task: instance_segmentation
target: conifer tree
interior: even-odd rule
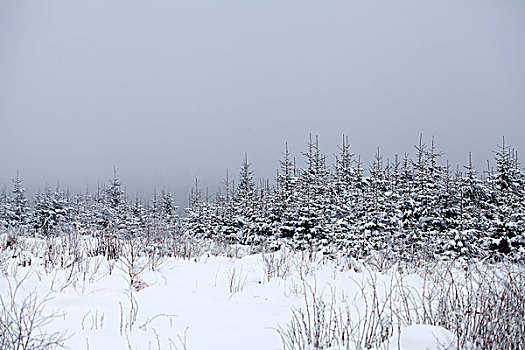
[[[125,228],[125,224],[126,200],[124,194],[124,192],[121,187],[121,184],[118,178],[117,170],[115,167],[113,177],[110,181],[110,183],[106,191],[106,199],[105,203],[106,205],[105,212],[109,224],[113,229],[117,231]]]
[[[208,206],[205,201],[198,183],[197,177],[195,180],[195,184],[190,193],[186,210],[187,215],[184,222],[186,233],[192,237],[197,238],[206,238],[210,236],[211,232],[209,224],[209,218],[207,217],[208,211]]]
[[[136,194],[134,202],[132,206],[129,214],[127,218],[127,229],[128,233],[132,236],[138,236],[142,235],[146,232],[147,228],[147,221],[146,210],[138,194]]]
[[[302,154],[306,157],[306,168],[301,171],[299,181],[300,195],[298,198],[298,226],[296,232],[296,240],[299,246],[312,248],[314,244],[322,243],[327,237],[327,231],[330,221],[330,202],[329,189],[330,171],[326,164],[326,157],[320,151],[317,135],[313,143],[311,136],[308,145],[308,151]]]
[[[280,237],[289,238],[293,237],[299,225],[297,202],[297,186],[298,178],[295,173],[297,173],[294,162],[288,149],[288,145],[286,142],[282,158],[280,161],[280,170],[277,175],[277,187],[274,199],[273,210],[275,217],[280,223],[279,228],[278,227]]]
[[[249,239],[251,240],[250,236],[255,233],[250,231],[251,224],[256,213],[256,190],[254,180],[253,172],[251,169],[251,165],[248,161],[247,153],[246,152],[241,167],[239,178],[239,184],[236,191],[234,199],[235,205],[235,221],[237,225],[237,235],[240,242],[244,242]]]
[[[332,203],[334,207],[332,212],[333,218],[332,227],[331,231],[335,234],[337,240],[347,240],[354,241],[355,237],[351,238],[355,233],[353,225],[356,221],[359,213],[358,204],[358,200],[362,194],[363,184],[362,170],[360,167],[360,162],[354,159],[355,155],[351,153],[348,138],[343,135],[342,144],[339,149],[339,155],[336,156],[333,180],[331,186],[334,199]]]
[[[494,197],[496,202],[494,208],[494,218],[490,232],[489,248],[494,252],[501,254],[509,254],[515,250],[521,251],[525,249],[525,229],[523,225],[525,221],[523,210],[524,190],[525,181],[519,163],[517,153],[512,151],[509,146],[505,145],[505,138],[503,138],[502,144],[496,152],[496,172],[492,175],[497,186],[497,191]]]
[[[8,217],[8,210],[9,204],[7,190],[5,186],[2,187],[2,188],[0,200],[0,227],[7,227],[9,226]]]
[[[19,175],[18,170],[16,176],[13,180],[13,188],[10,196],[8,197],[6,215],[8,224],[12,227],[22,227],[29,223],[30,219],[30,209],[28,205],[28,201],[25,194],[26,189],[22,185],[22,181]]]
[[[247,210],[253,208],[253,199],[255,192],[255,188],[253,172],[251,169],[251,165],[248,161],[247,153],[246,152],[242,163],[240,172],[239,177],[239,184],[237,188],[236,197],[236,202],[242,209]]]
[[[218,226],[217,231],[222,240],[231,241],[235,241],[237,237],[238,226],[235,217],[235,182],[229,178],[229,172],[227,168],[224,181],[223,179],[224,191],[224,195],[218,194],[217,197],[217,212],[216,225]]]
[[[48,186],[43,193],[39,193],[36,195],[34,209],[35,207],[34,218],[35,228],[39,229],[46,235],[55,234],[57,229],[66,227],[63,226],[67,223],[70,213],[70,203],[65,193],[60,188],[58,184],[54,193]]]
[[[371,176],[367,178],[366,185],[366,189],[361,199],[361,205],[362,211],[356,223],[358,231],[361,237],[361,242],[358,243],[359,249],[362,250],[359,254],[367,254],[372,251],[381,251],[385,249],[386,245],[390,244],[391,238],[387,232],[387,228],[389,219],[387,211],[387,198],[386,194],[389,187],[388,168],[383,166],[383,158],[378,147],[373,164],[369,170]]]

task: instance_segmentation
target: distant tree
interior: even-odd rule
[[[229,178],[229,172],[227,168],[223,182],[224,188],[224,196],[220,193],[217,194],[217,206],[215,212],[216,213],[215,220],[215,230],[219,236],[219,239],[230,242],[236,242],[237,240],[238,223],[235,219],[235,182]]]
[[[278,230],[280,237],[287,238],[293,237],[299,225],[298,210],[298,198],[297,200],[298,192],[298,182],[297,171],[294,162],[288,149],[288,145],[286,142],[285,146],[285,150],[282,154],[282,158],[280,161],[280,170],[277,174],[277,188],[275,192],[273,205],[272,205],[275,221],[279,222]]]
[[[161,219],[164,224],[164,228],[169,234],[173,234],[176,227],[178,217],[177,210],[178,208],[175,206],[172,193],[168,190],[162,190],[162,217]]]
[[[19,175],[18,170],[16,176],[13,180],[13,188],[11,194],[7,199],[6,220],[11,227],[22,227],[29,223],[30,219],[30,209],[28,205],[28,201],[25,194],[25,189],[22,185],[22,181]]]
[[[391,232],[389,232],[389,223],[390,219],[387,209],[388,207],[387,202],[391,193],[389,190],[391,186],[389,182],[389,167],[383,166],[383,158],[378,147],[373,164],[369,169],[370,175],[366,180],[366,185],[365,190],[361,198],[361,211],[356,223],[361,240],[358,244],[360,250],[358,254],[367,254],[373,251],[384,251],[389,243],[391,245]]]
[[[239,177],[239,184],[237,188],[236,197],[236,201],[239,206],[246,210],[253,207],[254,203],[253,203],[255,191],[255,186],[253,172],[251,169],[251,165],[248,161],[247,153],[246,152],[242,163],[240,172]]]
[[[257,206],[256,201],[256,189],[254,181],[254,177],[251,165],[248,161],[247,152],[245,156],[241,165],[241,169],[239,175],[239,184],[238,184],[234,199],[235,207],[234,221],[236,222],[238,229],[237,233],[239,241],[244,242],[247,240],[252,240],[251,235],[256,234],[250,231],[251,224],[256,214],[256,210]]]
[[[68,198],[65,192],[61,190],[58,184],[54,192],[48,187],[46,187],[43,193],[38,193],[35,198],[34,210],[34,218],[35,228],[42,231],[41,232],[46,235],[55,234],[58,232],[54,232],[59,228],[64,228],[69,219],[71,210]]]
[[[124,192],[121,187],[121,184],[118,178],[117,170],[115,167],[113,177],[110,181],[108,188],[106,190],[106,213],[110,226],[115,230],[125,229],[125,222],[124,218],[125,208],[125,199]]]
[[[0,200],[0,227],[8,227],[9,225],[9,219],[8,212],[9,202],[8,197],[7,190],[5,186],[2,187],[2,188]]]
[[[203,197],[202,191],[199,186],[198,180],[196,177],[194,189],[192,187],[188,200],[188,206],[186,209],[186,216],[184,222],[184,227],[186,231],[186,234],[194,238],[206,238],[210,237],[212,231],[210,226],[208,214],[208,206]]]
[[[442,250],[438,249],[438,252],[452,257],[463,256],[473,256],[478,255],[479,251],[477,246],[479,242],[481,233],[488,228],[484,226],[482,211],[485,206],[484,203],[486,197],[484,185],[473,166],[471,153],[469,153],[468,165],[464,166],[465,172],[463,175],[458,169],[454,180],[447,179],[447,189],[446,191],[449,195],[448,200],[444,202],[444,218],[447,228],[445,240],[441,246]]]
[[[495,153],[496,168],[496,172],[492,175],[493,181],[496,185],[497,191],[493,196],[494,204],[493,218],[490,231],[489,248],[494,252],[501,254],[509,254],[514,250],[525,250],[525,238],[524,189],[525,183],[523,174],[519,165],[517,153],[512,151],[509,146],[505,145],[505,138],[503,138],[502,144]]]
[[[298,204],[296,217],[298,218],[298,223],[295,234],[295,239],[299,246],[312,248],[314,245],[321,244],[327,239],[327,229],[331,220],[330,205],[331,197],[330,192],[330,171],[326,164],[326,156],[321,153],[317,135],[313,143],[311,136],[308,145],[308,151],[303,153],[306,163],[306,168],[300,172]]]
[[[331,231],[337,236],[335,239],[345,241],[354,241],[355,238],[349,237],[355,234],[354,225],[359,215],[359,207],[358,205],[359,199],[362,195],[364,186],[363,179],[363,170],[359,161],[355,159],[355,155],[351,153],[348,138],[343,135],[343,139],[339,154],[335,157],[335,165],[333,178],[331,186],[333,199],[332,203],[333,207],[332,214],[332,227]]]
[[[105,184],[98,183],[97,190],[93,197],[93,201],[91,209],[92,215],[96,230],[106,230],[110,227],[111,221],[107,207],[106,200],[106,189]]]
[[[84,234],[91,233],[96,229],[96,223],[97,219],[95,202],[92,195],[90,195],[88,186],[86,188],[85,193],[80,193],[75,195],[71,207],[72,207],[71,214],[73,216],[72,220],[74,225],[80,232]]]
[[[276,181],[277,179],[277,187],[278,205],[275,206],[276,214],[279,216],[283,214],[288,206],[289,206],[295,192],[297,183],[297,178],[295,175],[296,170],[288,148],[288,144],[286,142],[285,146],[285,150],[283,153],[283,157],[280,161],[280,171],[278,171]]]
[[[132,236],[142,236],[147,229],[147,219],[146,210],[138,194],[136,194],[135,199],[128,214],[127,219],[127,229],[128,233]]]

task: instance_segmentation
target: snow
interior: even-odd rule
[[[290,322],[293,308],[305,308],[305,289],[315,290],[316,294],[328,300],[339,300],[344,295],[360,309],[364,301],[359,289],[375,278],[378,285],[387,287],[394,277],[394,271],[379,274],[356,268],[344,269],[337,262],[325,260],[320,255],[312,260],[305,259],[305,254],[288,252],[272,255],[273,265],[279,260],[281,265],[278,273],[268,275],[269,256],[260,254],[248,255],[237,259],[206,254],[196,259],[186,260],[171,258],[163,259],[153,270],[149,267],[135,277],[135,288],[131,287],[128,270],[124,261],[109,261],[100,257],[90,258],[81,266],[84,273],[71,274],[71,268],[46,268],[38,259],[29,267],[17,266],[15,258],[4,263],[4,272],[0,280],[0,294],[4,300],[9,300],[9,290],[20,281],[22,286],[17,295],[18,299],[34,290],[41,299],[46,298],[45,314],[55,313],[55,317],[44,328],[45,332],[66,331],[68,336],[64,344],[69,349],[185,349],[198,350],[221,349],[283,349],[283,344],[278,329],[283,329]],[[389,342],[389,349],[443,349],[455,349],[455,335],[442,328],[426,325],[414,325],[402,329],[400,337],[394,332]],[[417,288],[422,280],[416,275],[407,275],[405,282]],[[378,290],[379,295],[384,295],[384,290]],[[145,260],[138,263],[150,263]]]
[[[457,349],[456,342],[456,336],[451,332],[441,327],[429,325],[414,325],[403,328],[401,331],[400,336],[396,335],[390,342],[390,349],[395,350],[399,349],[406,350],[423,350],[428,349],[455,350]]]

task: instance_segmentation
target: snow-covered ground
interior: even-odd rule
[[[375,317],[371,311],[374,306],[388,306],[382,301],[388,299],[393,304],[402,299],[391,298],[392,287],[401,283],[407,288],[420,289],[424,280],[419,274],[399,273],[399,269],[391,268],[381,273],[350,260],[337,262],[308,254],[284,251],[271,254],[255,254],[234,258],[204,254],[198,258],[189,259],[163,258],[154,261],[144,258],[114,261],[99,257],[88,258],[82,262],[60,268],[45,266],[41,259],[35,257],[30,266],[19,266],[19,259],[13,258],[3,259],[0,283],[0,294],[5,305],[12,305],[11,294],[19,305],[33,291],[40,301],[46,299],[42,315],[55,315],[41,330],[46,333],[65,332],[67,337],[63,344],[69,349],[179,349],[198,350],[221,349],[282,349],[291,343],[292,333],[304,340],[304,335],[298,336],[301,327],[320,339],[319,348],[340,349],[344,345],[323,343],[328,330],[321,329],[324,323],[336,328],[345,322],[333,322],[335,315],[353,318],[349,324],[362,332],[354,332],[352,336],[362,345],[368,335],[375,349],[456,349],[456,336],[443,328],[427,325],[398,326],[388,321],[396,318],[385,313]],[[301,321],[305,324],[293,326],[293,320]],[[382,339],[375,342],[378,329]],[[293,348],[302,348],[297,342]],[[311,344],[304,347],[316,348]]]

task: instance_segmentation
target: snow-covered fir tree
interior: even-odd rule
[[[46,235],[54,234],[58,230],[63,230],[70,219],[70,214],[71,210],[69,200],[65,192],[61,190],[58,184],[54,192],[47,186],[43,193],[38,193],[35,198],[34,209],[34,224],[35,228],[42,231]]]
[[[121,184],[118,178],[117,170],[115,167],[113,177],[110,181],[108,188],[106,190],[106,196],[104,212],[107,222],[113,230],[117,231],[125,229],[125,223],[126,201],[124,194],[124,192],[121,187]]]
[[[30,214],[31,216],[30,208],[28,205],[28,200],[25,194],[26,189],[22,185],[22,181],[19,175],[18,170],[16,176],[12,181],[13,186],[12,191],[10,195],[7,199],[6,214],[5,220],[10,227],[22,227],[26,225],[30,222]]]
[[[235,207],[235,216],[234,220],[238,223],[238,230],[237,235],[240,242],[246,241],[252,234],[250,231],[251,224],[255,214],[257,206],[255,202],[256,189],[255,185],[253,172],[251,168],[251,164],[249,163],[247,153],[245,154],[239,175],[239,183],[237,187],[234,199]]]
[[[280,170],[277,175],[277,185],[272,206],[272,212],[275,217],[274,221],[278,222],[279,226],[278,229],[280,237],[287,238],[293,237],[299,225],[298,210],[297,205],[298,187],[297,189],[298,178],[296,175],[297,171],[294,162],[288,149],[288,144],[286,144],[282,159],[280,161]]]

